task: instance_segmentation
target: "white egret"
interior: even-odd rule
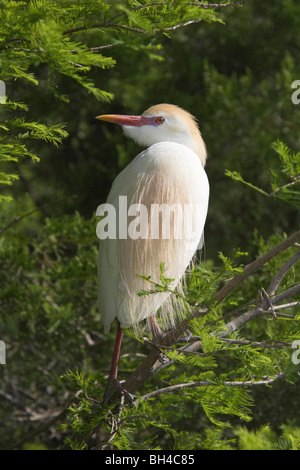
[[[168,104],[161,104],[150,107],[141,116],[112,115],[101,115],[96,118],[121,125],[125,134],[147,149],[136,156],[114,181],[102,214],[107,214],[111,206],[115,211],[108,221],[104,216],[101,223],[108,228],[108,222],[115,223],[114,230],[102,230],[99,253],[98,270],[99,284],[98,291],[99,307],[105,332],[109,331],[112,321],[117,317],[118,327],[109,383],[117,382],[117,369],[123,332],[123,328],[132,327],[137,331],[139,323],[145,320],[155,336],[159,329],[153,316],[159,311],[162,327],[175,325],[177,318],[184,314],[180,299],[168,291],[143,295],[137,295],[142,291],[149,291],[153,286],[151,282],[161,284],[161,262],[165,265],[164,277],[172,280],[168,288],[179,290],[186,270],[190,263],[196,250],[203,245],[203,231],[207,213],[209,194],[209,184],[204,168],[206,160],[206,149],[195,119],[192,115],[177,106]],[[151,276],[149,281],[140,275]]]

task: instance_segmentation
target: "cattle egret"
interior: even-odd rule
[[[203,232],[207,211],[209,195],[209,184],[204,168],[206,160],[206,149],[195,119],[192,115],[177,106],[168,104],[160,104],[151,107],[139,116],[113,114],[97,116],[97,119],[121,125],[125,134],[141,145],[147,148],[135,157],[114,181],[106,203],[98,215],[102,215],[102,227],[99,253],[98,270],[99,285],[98,290],[99,307],[105,332],[109,331],[112,321],[117,318],[118,326],[113,359],[108,384],[117,383],[117,369],[123,332],[124,328],[132,327],[138,333],[140,322],[145,320],[154,337],[160,329],[154,317],[159,309],[160,324],[163,328],[173,326],[178,318],[182,318],[186,313],[180,296],[172,294],[171,289],[180,292],[183,277],[197,249],[203,246]],[[168,291],[153,293],[154,283],[161,285],[162,266],[164,266],[163,276],[171,280]],[[104,216],[113,208],[110,218]],[[137,295],[142,292],[150,292],[145,295]]]

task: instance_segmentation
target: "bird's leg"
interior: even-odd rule
[[[113,357],[110,372],[106,389],[104,395],[103,402],[107,403],[112,394],[112,391],[115,389],[122,391],[126,395],[128,395],[133,400],[133,396],[126,391],[119,382],[117,377],[118,373],[118,365],[120,354],[121,346],[123,335],[123,331],[120,326],[120,322],[118,320],[118,325],[115,342]]]
[[[154,315],[151,315],[149,318],[149,324],[150,328],[153,338],[154,341],[158,341],[162,339],[164,337],[164,333],[159,326]]]
[[[153,345],[157,347],[159,347],[159,344],[165,335],[165,334],[160,328],[156,320],[154,315],[153,315],[149,317],[149,324],[153,338]],[[161,351],[158,360],[163,363],[166,362],[166,357]],[[156,346],[157,342],[158,346]]]

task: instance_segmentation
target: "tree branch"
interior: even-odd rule
[[[61,198],[48,202],[44,203],[39,206],[20,216],[17,216],[12,220],[5,226],[1,228],[0,229],[0,235],[9,229],[15,224],[21,222],[24,218],[28,217],[34,213],[42,210],[50,205],[63,201],[68,198]],[[78,198],[76,197],[78,196],[74,195],[70,197],[73,198]]]
[[[274,340],[267,340],[260,342],[253,341],[249,340],[241,340],[225,338],[221,337],[220,340],[224,341],[230,344],[237,344],[255,347],[256,348],[263,348],[261,349],[270,348],[292,347],[292,343],[284,342],[286,341]]]
[[[132,28],[128,26],[114,23],[114,21],[127,15],[126,11],[123,12],[119,13],[113,17],[108,21],[101,23],[97,23],[90,26],[86,26],[86,25],[70,29],[64,32],[64,35],[70,35],[82,31],[91,30],[89,29],[109,28],[116,27],[129,30],[130,31],[145,34],[158,33],[162,33],[166,31],[172,31],[182,27],[201,22],[201,18],[192,20],[172,26],[168,28],[162,29],[158,29],[151,31],[147,31],[137,28]],[[240,1],[241,2],[230,3],[232,2],[216,4],[218,3],[189,2],[189,5],[198,7],[204,9],[210,9],[242,6],[244,2]],[[167,1],[163,2],[153,2],[135,7],[128,11],[131,12],[145,9],[157,6],[163,6],[168,5]]]
[[[10,222],[5,226],[1,228],[0,229],[0,235],[9,229],[10,227],[19,222],[25,218],[40,210],[40,208],[36,208],[34,209],[29,211],[21,216],[17,216]]]
[[[73,403],[74,397],[72,396],[66,403],[62,408],[62,409],[50,415],[42,417],[44,418],[51,417],[51,419],[47,421],[37,428],[7,448],[5,450],[11,450],[18,449],[22,448],[23,444],[29,441],[29,442],[33,439],[38,435],[47,430],[61,419],[65,415],[68,410],[69,406]]]
[[[300,250],[294,254],[282,267],[278,272],[269,285],[267,292],[270,296],[274,294],[276,291],[280,282],[288,271],[300,258]]]
[[[238,286],[242,281],[255,272],[262,266],[268,262],[271,259],[292,246],[300,240],[300,230],[273,248],[250,264],[245,267],[242,273],[236,276],[229,281],[218,293],[216,297],[217,299],[217,305],[226,298],[228,294]]]
[[[136,405],[142,401],[146,400],[165,393],[169,393],[188,388],[202,387],[217,386],[223,385],[224,386],[241,387],[245,387],[261,385],[268,385],[282,378],[284,374],[280,373],[273,377],[255,381],[256,380],[244,381],[226,381],[222,383],[215,383],[208,381],[199,381],[188,383],[183,383],[170,386],[155,390],[144,395],[139,398],[133,402],[133,405]]]
[[[243,325],[251,320],[252,320],[258,316],[266,314],[272,313],[272,309],[269,304],[267,298],[262,298],[260,303],[255,307],[231,321],[226,324],[225,327],[227,331],[222,334],[222,337],[226,336],[230,334],[238,329]],[[300,291],[300,284],[299,284],[275,296],[271,297],[272,304],[282,300],[282,299],[293,296]]]
[[[230,280],[217,294],[217,306],[236,287],[244,280],[255,272],[271,259],[294,245],[300,238],[300,230],[261,256],[252,263],[246,266],[243,272]],[[163,367],[167,367],[169,363],[162,366],[159,361],[160,351],[154,348],[140,365],[123,384],[124,388],[130,393],[134,393],[141,384],[151,376],[155,374]],[[258,316],[271,313],[270,306],[267,298],[262,296],[258,305],[226,324],[224,333],[221,336],[222,339],[243,326],[244,324]],[[192,319],[202,317],[208,313],[209,309],[199,309],[179,323],[174,329],[166,333],[160,344],[161,348],[171,346],[187,329],[188,324]],[[274,289],[275,284],[278,287],[280,281],[288,270],[298,259],[299,256],[297,252],[280,270],[268,286]],[[271,296],[272,305],[294,295],[300,291],[300,285],[296,285],[277,295]],[[201,348],[201,341],[197,341],[184,347],[184,351],[195,351]]]
[[[300,181],[300,176],[296,176],[298,177],[294,177],[292,182],[290,182],[284,185],[279,187],[274,191],[269,195],[276,195],[276,193],[285,188],[293,186],[295,184],[299,183]]]
[[[241,2],[237,2],[231,3],[232,2],[224,3],[212,3],[194,2],[190,2],[190,5],[200,7],[204,9],[212,9],[220,7],[234,7],[243,6],[243,1],[239,1]]]

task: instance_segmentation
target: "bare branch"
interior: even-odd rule
[[[224,341],[230,344],[237,344],[254,347],[263,348],[261,349],[270,348],[291,347],[292,347],[292,343],[284,342],[286,341],[272,340],[266,340],[261,342],[257,342],[249,340],[240,340],[225,338],[221,337],[223,338],[218,338],[222,341]]]
[[[300,284],[299,284],[290,288],[283,292],[272,297],[273,303],[276,303],[286,298],[289,298],[295,295],[300,292]]]
[[[294,177],[292,182],[290,182],[280,187],[279,187],[274,191],[269,195],[276,195],[276,193],[285,188],[293,186],[295,184],[300,182],[300,176],[296,176],[298,177]]]
[[[290,268],[300,259],[300,251],[292,256],[282,267],[276,274],[272,280],[265,294],[270,297],[275,293],[281,281]],[[233,316],[243,310],[248,306],[253,305],[257,302],[257,299],[253,299],[235,309],[234,311],[226,313],[223,318],[230,316]],[[298,302],[292,302],[288,304],[281,304],[283,305],[274,306],[274,297],[272,300],[272,305],[273,311],[277,311],[283,308],[287,308],[292,307],[298,305]]]
[[[269,295],[273,295],[276,291],[280,282],[288,271],[300,258],[300,250],[294,254],[282,267],[278,272],[269,285],[267,292]]]
[[[25,218],[36,212],[40,210],[40,208],[36,208],[26,213],[21,216],[17,216],[8,224],[0,229],[0,235],[9,229],[10,227],[19,222]]]
[[[232,2],[224,3],[211,3],[195,2],[191,2],[189,3],[190,5],[200,7],[204,9],[212,9],[220,7],[234,7],[243,6],[243,2],[241,0],[240,2],[230,3]]]
[[[266,253],[244,268],[243,272],[237,276],[233,278],[218,292],[217,297],[217,305],[228,296],[227,295],[239,285],[242,281],[255,272],[262,266],[268,262],[271,259],[292,246],[300,240],[300,230],[279,244],[274,247]]]
[[[154,30],[154,33],[173,31],[179,28],[180,28],[192,25],[192,24],[196,24],[202,21],[201,17],[200,19],[196,19],[188,21],[184,23],[180,23],[167,28]]]
[[[97,51],[108,49],[122,45],[122,43],[111,43],[113,44],[109,44],[95,47],[90,48],[90,51],[93,52],[99,52]]]
[[[270,307],[269,300],[270,299],[272,300],[272,305],[279,301],[284,300],[282,299],[291,297],[300,291],[300,284],[290,288],[283,292],[277,295],[267,299],[262,298],[260,303],[255,307],[226,324],[225,327],[227,331],[222,334],[222,337],[232,333],[238,329],[243,325],[258,316],[263,314],[267,314],[272,313],[272,308]]]
[[[284,304],[278,305],[273,307],[275,311],[279,310],[285,308],[283,309],[289,308],[296,307],[294,306],[300,305],[300,301],[295,301],[297,302],[291,302]]]
[[[300,284],[290,288],[280,294],[266,297],[261,297],[259,303],[248,311],[236,318],[232,320],[225,325],[225,330],[220,337],[221,340],[244,325],[244,324],[260,315],[271,314],[270,301],[275,311],[283,307],[281,306],[276,307],[276,303],[281,302],[283,299],[291,297],[300,291]],[[225,286],[217,293],[217,305],[239,284],[271,259],[292,246],[300,239],[300,230],[245,267],[243,273],[236,276]],[[159,361],[160,351],[154,348],[146,358],[134,372],[130,376],[123,385],[129,393],[133,393],[143,382],[163,368],[168,367],[172,361],[162,365]],[[168,332],[160,342],[162,348],[171,346],[187,329],[189,321],[193,319],[202,317],[208,313],[210,309],[198,309],[181,322],[172,330]],[[277,285],[291,266],[298,260],[298,254],[292,257],[280,270],[274,278],[274,286],[276,278]],[[195,351],[201,348],[201,341],[197,341],[183,347],[183,351]]]
[[[267,304],[267,308],[266,311],[268,311],[270,309],[275,319],[276,318],[276,314],[273,307],[273,304],[268,293],[267,293],[263,287],[260,290],[259,294],[261,299],[261,306],[264,302],[264,297],[265,299]],[[264,307],[259,308],[262,310],[263,310]]]
[[[284,374],[280,373],[275,376],[271,378],[266,377],[265,379],[256,381],[255,380],[245,381],[226,381],[220,384],[219,382],[218,384],[208,381],[199,381],[188,383],[183,383],[170,386],[155,390],[144,395],[138,398],[133,404],[135,405],[143,401],[165,393],[169,393],[188,388],[218,386],[222,385],[226,386],[239,387],[245,387],[261,385],[268,385],[282,378]]]

